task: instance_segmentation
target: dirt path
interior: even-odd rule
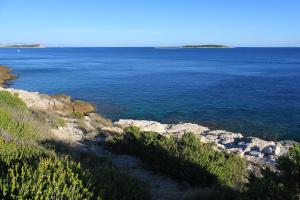
[[[92,152],[99,156],[108,158],[122,171],[126,172],[130,175],[142,181],[148,185],[153,199],[156,200],[173,200],[186,199],[200,193],[208,193],[210,189],[196,188],[191,188],[188,184],[183,182],[179,182],[171,178],[161,174],[157,174],[146,168],[139,159],[133,156],[127,155],[122,155],[114,154],[106,150],[101,146],[97,145],[96,142],[88,141],[82,145],[83,150],[87,152]]]

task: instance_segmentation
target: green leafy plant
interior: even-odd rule
[[[107,160],[87,154],[80,157],[74,158],[65,154],[58,154],[53,150],[49,150],[39,145],[31,145],[18,141],[6,141],[0,137],[0,199],[92,199],[116,200],[120,199],[129,200],[150,199],[149,193],[141,183],[135,179],[119,171],[111,164]]]
[[[12,106],[19,109],[24,109],[26,108],[26,104],[19,98],[17,93],[14,94],[14,95],[9,92],[5,91],[0,91],[0,104],[6,104],[4,105]]]
[[[48,128],[61,126],[65,125],[65,121],[58,116],[50,113],[45,113],[28,109],[23,101],[16,96],[6,92],[0,92],[0,179],[0,199],[78,199],[117,200],[121,199],[126,200],[150,199],[149,193],[144,184],[132,177],[126,174],[121,172],[107,160],[87,153],[81,156],[73,156],[80,154],[76,148],[68,151],[62,152],[45,144],[45,139],[53,137],[47,137],[48,132]],[[83,118],[83,114],[76,113],[77,117]]]
[[[72,111],[72,116],[75,118],[79,119],[83,119],[84,118],[84,114],[82,112],[74,111],[73,113]]]
[[[0,109],[0,128],[1,128],[6,131],[7,131],[12,135],[16,137],[20,137],[30,139],[35,139],[39,136],[38,135],[34,129],[30,124],[30,123],[22,121],[15,119],[9,111],[5,109],[1,108]]]
[[[165,173],[182,180],[188,181],[190,184],[204,186],[219,185],[232,188],[240,188],[245,181],[246,172],[245,163],[242,159],[234,155],[223,152],[219,152],[214,150],[211,144],[207,144],[201,143],[195,135],[191,133],[184,134],[182,138],[177,140],[173,137],[166,137],[153,132],[142,132],[136,127],[130,127],[125,130],[126,134],[123,136],[117,136],[110,139],[107,143],[106,147],[117,153],[128,153],[138,156],[152,168],[157,171]]]

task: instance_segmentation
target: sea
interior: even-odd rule
[[[139,48],[80,48],[32,48],[12,49],[4,48],[0,49],[0,65],[9,66],[18,77],[7,85],[10,87],[51,94],[63,93],[71,96],[75,99],[79,99],[91,102],[96,105],[97,111],[104,116],[113,120],[127,118],[134,119],[153,120],[165,123],[189,122],[196,123],[215,129],[222,129],[234,132],[240,132],[245,135],[258,136],[269,139],[291,139],[300,141],[300,48],[173,48],[155,48],[151,47]]]

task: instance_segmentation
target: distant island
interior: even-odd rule
[[[231,47],[224,45],[217,45],[211,44],[213,45],[209,44],[207,45],[185,45],[181,47],[184,48],[231,48]]]
[[[44,48],[44,46],[40,44],[15,44],[13,45],[6,45],[0,46],[0,48]]]

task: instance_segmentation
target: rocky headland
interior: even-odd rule
[[[0,85],[3,85],[4,83],[8,83],[6,82],[16,78],[16,75],[12,74],[10,69],[7,67],[5,66],[1,66],[0,64]]]

